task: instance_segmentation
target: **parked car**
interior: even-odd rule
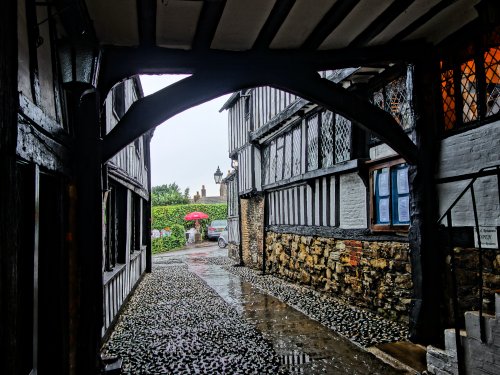
[[[220,248],[224,248],[227,246],[228,242],[228,232],[229,231],[225,230],[224,231],[220,233],[218,240],[218,245]]]
[[[226,229],[227,225],[227,220],[213,220],[207,228],[207,235],[208,239],[215,239],[219,238],[220,233],[224,231]]]

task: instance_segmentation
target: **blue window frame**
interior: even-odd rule
[[[399,161],[394,163],[383,165],[372,169],[371,189],[372,193],[372,205],[371,209],[372,215],[372,229],[377,230],[391,230],[406,229],[410,222],[410,204],[408,174],[408,165]]]

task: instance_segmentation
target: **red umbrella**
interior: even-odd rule
[[[183,218],[186,220],[192,220],[207,219],[209,216],[206,214],[202,212],[193,212],[188,214]]]

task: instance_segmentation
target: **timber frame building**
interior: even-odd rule
[[[232,235],[241,245],[234,254],[239,260],[336,293],[408,324],[413,342],[443,346],[444,329],[456,325],[458,350],[442,354],[463,373],[464,366],[475,369],[471,347],[498,357],[498,346],[488,341],[498,333],[491,317],[468,315],[469,327],[480,326],[480,332],[460,341],[461,311],[479,308],[479,315],[491,309],[498,278],[498,212],[499,88],[500,4],[495,0],[256,0],[252,1],[114,0],[5,0],[0,5],[0,298],[1,374],[96,374],[101,371],[100,344],[123,303],[143,273],[151,270],[149,239],[149,141],[156,126],[184,110],[227,93],[236,93],[229,102],[231,155],[239,163],[238,174],[227,179],[231,200]],[[142,97],[138,74],[186,74],[190,76],[150,96]],[[377,277],[358,283],[356,272],[368,264]],[[472,283],[456,288],[448,265],[464,269],[457,279]],[[465,189],[470,202],[452,202]],[[484,246],[473,237],[476,230],[484,235]],[[324,267],[315,260],[329,252]]]

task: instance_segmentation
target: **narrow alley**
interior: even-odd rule
[[[318,293],[271,276],[261,276],[258,272],[242,267],[234,267],[225,250],[212,246],[161,254],[153,258],[153,272],[146,275],[131,298],[103,350],[105,356],[117,356],[123,359],[123,374],[186,374],[190,373],[211,374],[284,374],[288,373],[319,374],[392,374],[403,373],[385,364],[364,349],[376,343],[402,340],[406,333],[403,328],[363,310],[355,309],[331,298],[320,297]],[[348,336],[352,342],[342,336]]]

